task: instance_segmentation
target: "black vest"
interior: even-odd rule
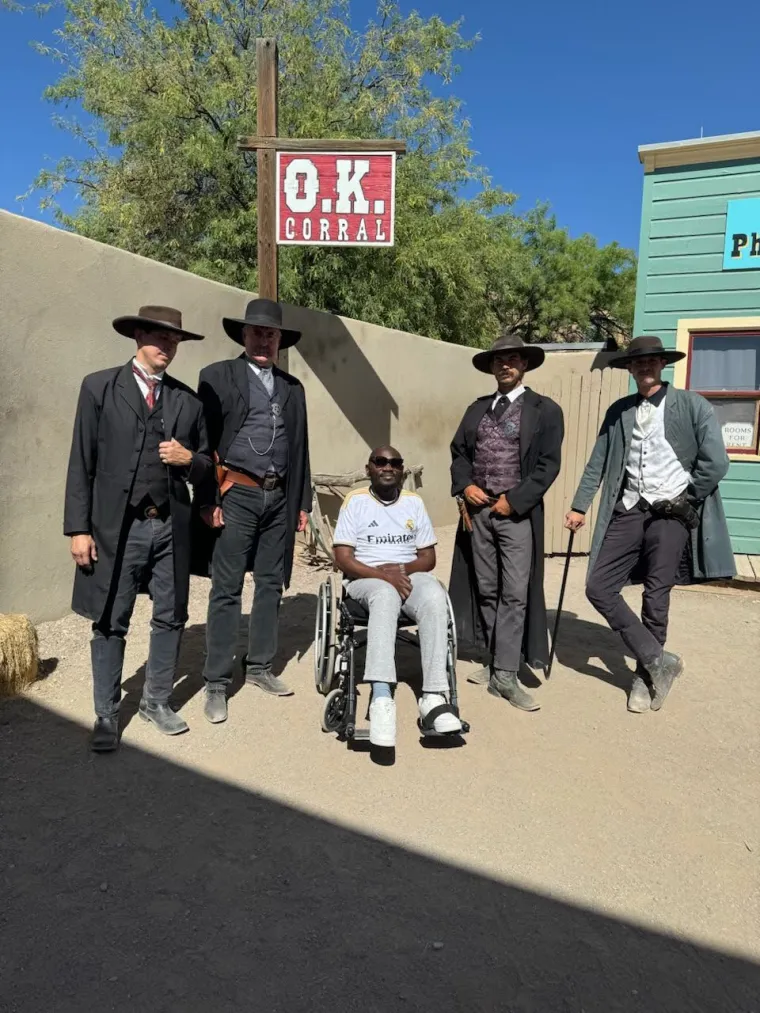
[[[141,394],[141,402],[145,434],[144,442],[139,459],[129,504],[136,506],[149,501],[159,508],[164,507],[169,498],[169,486],[167,466],[162,463],[159,456],[159,444],[165,440],[163,421],[163,383],[160,397],[151,412]]]
[[[228,451],[224,462],[234,468],[239,468],[253,475],[263,476],[269,471],[285,477],[288,466],[288,449],[287,436],[280,408],[280,401],[275,379],[273,394],[269,395],[263,383],[248,365],[249,407],[246,419]]]

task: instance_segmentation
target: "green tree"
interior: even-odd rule
[[[573,239],[565,229],[558,227],[554,216],[543,206],[539,206],[517,222],[519,252],[513,262],[513,273],[502,287],[493,289],[496,311],[502,324],[520,332],[526,341],[625,340],[630,334],[635,299],[636,261],[634,253],[614,243],[599,249],[594,238],[588,234]]]
[[[585,256],[596,276],[582,288],[619,306],[620,266],[591,239],[579,247],[543,215],[524,220],[511,211],[515,196],[494,187],[475,160],[458,100],[440,95],[453,76],[457,54],[474,43],[462,36],[460,23],[402,13],[394,0],[378,0],[377,16],[361,32],[350,28],[350,0],[177,0],[175,18],[164,17],[144,0],[51,0],[64,16],[55,47],[39,48],[62,63],[62,76],[45,94],[54,104],[84,109],[93,127],[83,128],[74,117],[60,122],[85,144],[84,158],[64,160],[36,180],[61,225],[90,237],[247,290],[256,290],[256,155],[238,152],[236,138],[256,131],[255,38],[264,35],[277,37],[280,50],[280,132],[293,137],[399,137],[407,140],[408,154],[398,163],[396,247],[392,249],[283,248],[280,252],[282,298],[287,300],[461,343],[483,345],[511,321],[533,339],[562,326],[588,326],[593,297],[562,293],[568,258]],[[75,186],[82,206],[72,215],[56,204],[62,188]],[[461,196],[466,185],[475,184],[480,194],[468,200]]]

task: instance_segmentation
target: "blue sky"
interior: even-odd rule
[[[464,33],[483,37],[473,52],[464,54],[451,91],[464,100],[475,147],[496,183],[520,195],[521,208],[546,200],[574,235],[589,231],[604,243],[614,240],[635,247],[638,241],[642,170],[637,157],[637,145],[695,137],[760,129],[760,102],[754,44],[760,30],[760,4],[755,0],[733,0],[720,4],[703,0],[599,0],[511,2],[505,0],[402,0],[402,8],[452,19],[465,15]],[[0,138],[0,207],[49,221],[51,217],[38,211],[38,196],[17,202],[41,167],[76,148],[67,136],[52,125],[54,109],[40,99],[43,88],[55,79],[57,67],[30,49],[29,41],[49,36],[50,20],[0,11]],[[353,0],[353,19],[360,25],[374,10],[374,0]]]

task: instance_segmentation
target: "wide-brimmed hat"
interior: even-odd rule
[[[119,317],[112,321],[115,330],[122,335],[128,337],[134,337],[134,332],[138,327],[147,331],[154,330],[165,330],[178,334],[181,340],[203,340],[205,336],[182,329],[182,313],[175,308],[160,306],[144,306],[139,309],[138,314]]]
[[[478,353],[473,357],[472,361],[475,368],[485,373],[492,373],[492,362],[495,355],[504,352],[518,351],[527,361],[527,371],[538,367],[544,362],[545,356],[544,350],[538,346],[524,343],[519,335],[512,333],[505,333],[495,341],[490,349]]]
[[[247,306],[244,319],[223,318],[223,325],[226,332],[231,338],[239,344],[244,345],[242,330],[245,325],[257,326],[280,329],[281,333],[280,349],[284,349],[297,343],[301,336],[301,331],[285,329],[282,325],[282,308],[280,304],[268,299],[261,298],[250,301]]]
[[[670,365],[684,358],[687,353],[664,348],[660,338],[653,336],[639,336],[633,338],[625,351],[612,357],[609,361],[609,365],[616,368],[625,368],[633,361],[648,356],[654,356],[665,359]]]

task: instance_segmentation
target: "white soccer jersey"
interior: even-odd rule
[[[368,566],[377,566],[387,563],[410,564],[416,557],[418,550],[434,546],[437,540],[423,500],[418,494],[404,490],[393,504],[385,505],[367,489],[354,490],[346,496],[340,511],[334,534],[334,544],[354,547],[356,560]]]

